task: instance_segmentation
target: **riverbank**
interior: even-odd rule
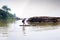
[[[55,23],[56,22],[60,22],[60,17],[53,17],[43,16],[41,17],[31,17],[26,21],[29,22],[35,23],[33,22],[38,23],[43,23],[41,22],[45,23],[47,22],[47,23],[51,22]]]

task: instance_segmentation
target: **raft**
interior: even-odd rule
[[[37,26],[35,25],[19,25],[22,26]]]

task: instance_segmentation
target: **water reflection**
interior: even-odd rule
[[[54,38],[51,40],[56,39],[57,36],[60,40],[60,35],[59,37],[60,33],[60,25],[55,25],[58,23],[56,23],[49,25],[47,23],[45,24],[42,23],[42,26],[41,24],[37,25],[24,26],[19,26],[22,25],[21,21],[16,21],[12,23],[11,24],[7,23],[6,22],[7,26],[4,26],[0,27],[0,40],[41,40],[39,39],[44,40],[48,40],[49,37],[49,39]],[[26,25],[28,25],[27,23]],[[8,26],[8,24],[9,24],[9,25]],[[1,39],[1,37],[2,37],[2,38]]]
[[[5,21],[1,20],[0,23],[0,27],[7,26],[7,21],[3,20]]]
[[[60,25],[59,26],[60,23],[42,23],[38,24],[34,23],[30,23],[28,27],[27,25],[22,26],[23,34],[27,34],[33,31],[37,31],[35,32],[41,31],[39,32],[43,31],[54,30],[59,29]]]
[[[40,23],[36,22],[38,23],[34,22],[35,23],[31,22],[28,22],[29,25],[41,25],[39,26],[51,25],[55,26],[56,25],[60,25],[60,22],[54,22],[56,23],[52,22],[47,22],[43,23],[45,22]]]
[[[0,27],[0,37],[7,37],[8,35],[8,28],[6,27]]]
[[[0,27],[8,27],[8,24],[13,22],[14,21],[16,20],[0,20]]]
[[[8,20],[0,20],[0,40],[6,40],[8,37],[8,33],[9,27],[9,23],[12,23],[12,21]]]
[[[25,26],[22,27],[23,34],[26,34],[25,30]]]
[[[20,23],[22,25],[21,21],[15,21],[15,22],[0,21],[0,40],[28,40],[28,39],[31,40],[32,39],[32,40],[35,40],[35,39],[37,40],[38,39],[40,40],[41,39],[45,38],[45,37],[48,38],[48,37],[50,38],[50,37],[52,37],[51,35],[53,35],[54,34],[54,36],[53,37],[56,36],[57,33],[58,37],[60,37],[59,35],[60,35],[60,30],[59,30],[60,29],[60,26],[59,23],[58,24],[57,23],[51,23],[51,24],[50,23],[48,24],[48,23],[41,23],[37,25],[37,24],[36,25],[30,25],[34,23],[29,24],[30,26],[20,26]],[[26,25],[28,25],[27,23]],[[51,31],[53,31],[51,32]],[[47,36],[47,37],[46,36]],[[23,38],[24,38],[24,39]]]

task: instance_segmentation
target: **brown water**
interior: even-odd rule
[[[23,24],[21,22],[20,20],[18,21],[17,21],[10,23],[4,23],[4,25],[0,25],[0,40],[60,40],[60,25],[47,25],[35,26],[18,26]]]

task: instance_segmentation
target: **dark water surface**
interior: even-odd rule
[[[17,21],[9,23],[1,22],[0,25],[0,40],[60,40],[60,25],[48,25],[34,26],[20,26],[18,25],[22,25],[21,20]]]

